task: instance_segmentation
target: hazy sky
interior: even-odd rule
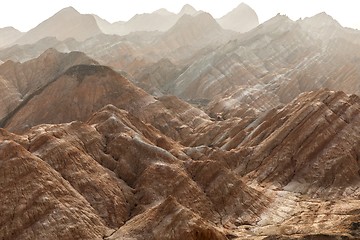
[[[324,11],[339,21],[343,26],[356,28],[360,28],[360,0],[0,0],[0,27],[11,26],[23,31],[27,31],[54,14],[61,9],[68,6],[72,6],[82,13],[94,13],[111,22],[130,19],[134,14],[154,11],[160,8],[165,8],[173,12],[179,12],[181,8],[184,4],[188,3],[197,9],[201,9],[210,13],[216,18],[220,17],[230,11],[242,2],[246,3],[256,11],[259,17],[260,22],[264,22],[278,13],[287,14],[292,20],[311,16]]]

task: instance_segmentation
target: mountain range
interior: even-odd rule
[[[111,23],[94,14],[82,14],[72,7],[68,7],[63,9],[48,19],[42,22],[37,26],[25,33],[22,33],[12,27],[0,29],[0,48],[16,44],[22,45],[27,44],[32,44],[46,37],[55,37],[60,41],[72,38],[78,41],[82,41],[95,36],[101,33],[107,34],[126,35],[133,32],[152,31],[159,31],[163,32],[169,30],[182,16],[187,15],[194,16],[202,12],[195,9],[190,5],[186,3],[178,14],[172,13],[164,9],[160,9],[151,13],[138,14],[133,17],[127,22],[122,21]],[[240,4],[236,9],[219,20],[219,23],[227,29],[239,32],[243,32],[248,31],[259,24],[256,13],[246,4]],[[239,22],[234,26],[230,25],[226,22]]]
[[[81,14],[72,7],[65,8],[25,34],[13,28],[0,29],[0,214],[0,239],[80,239],[135,240],[150,239],[229,240],[233,239],[264,240],[328,240],[360,238],[360,64],[360,31],[343,27],[325,12],[294,21],[280,14],[259,25],[257,13],[244,3],[221,18],[215,20],[210,14],[186,4],[178,14],[162,9],[149,13],[136,15],[128,21],[111,23],[94,14]]]

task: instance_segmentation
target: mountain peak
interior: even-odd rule
[[[333,17],[329,15],[325,12],[321,12],[311,17],[306,18],[302,21],[306,24],[310,24],[317,27],[329,26],[333,25],[334,26],[341,26]]]
[[[252,9],[250,6],[243,2],[239,4],[235,9],[244,9],[245,8]]]
[[[153,12],[153,13],[165,16],[173,15],[173,13],[164,8],[160,8],[162,9],[159,9]]]
[[[21,45],[26,44],[30,44],[34,43],[43,38],[48,37],[55,37],[59,40],[64,40],[69,38],[73,38],[79,41],[83,41],[88,38],[96,35],[102,33],[100,29],[94,16],[89,14],[81,14],[76,10],[72,7],[68,7],[61,10],[32,29],[23,35],[16,43]]]
[[[246,32],[258,26],[259,22],[258,17],[256,13],[251,7],[244,3],[242,3],[232,10],[232,11],[225,15],[221,18],[219,20],[220,25],[225,29],[232,30],[238,32]]]
[[[204,12],[202,12],[194,16],[191,16],[187,14],[183,15],[174,26],[173,28],[181,28],[186,26],[187,27],[190,25],[188,24],[195,25],[202,25],[205,27],[215,26],[215,27],[220,29],[221,28],[211,14]]]
[[[74,7],[70,6],[65,8],[64,8],[57,13],[72,14],[80,14]]]
[[[188,4],[187,4],[185,5],[184,5],[179,13],[180,16],[187,14],[188,15],[193,15],[197,14],[197,10],[195,8]]]

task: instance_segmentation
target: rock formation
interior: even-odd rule
[[[324,90],[303,94],[286,106],[250,118],[232,118],[221,121],[204,121],[180,143],[169,137],[167,129],[157,129],[146,116],[142,120],[127,111],[108,105],[96,112],[85,122],[76,121],[63,124],[44,124],[35,126],[20,136],[1,129],[0,140],[0,150],[3,172],[0,176],[1,188],[8,197],[3,199],[2,230],[2,239],[31,239],[36,236],[72,239],[90,238],[95,239],[182,239],[185,235],[189,239],[278,239],[306,239],[317,237],[323,239],[358,238],[358,215],[357,211],[359,188],[358,166],[360,135],[360,97],[353,95]],[[170,103],[167,108],[179,113]],[[62,219],[61,224],[52,224],[57,219]],[[166,110],[153,107],[152,112]],[[168,124],[176,119],[163,119]],[[198,114],[198,118],[207,118]]]
[[[325,12],[296,22],[280,14],[256,27],[257,17],[247,5],[243,4],[217,22],[210,14],[198,11],[186,4],[178,15],[162,9],[149,14],[138,15],[128,22],[110,23],[95,15],[82,15],[72,8],[65,9],[27,33],[19,40],[29,44],[11,46],[0,51],[0,101],[0,239],[105,239],[109,240],[176,239],[252,239],[360,239],[360,101],[359,60],[360,33],[343,27]],[[244,17],[254,25],[229,25]],[[103,34],[102,32],[127,31],[125,36]],[[54,33],[54,26],[61,30]],[[222,27],[245,33],[226,30]]]

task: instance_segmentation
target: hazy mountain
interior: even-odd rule
[[[230,12],[219,19],[218,20],[219,24],[225,29],[232,30],[237,32],[241,32],[241,33],[249,31],[259,25],[259,22],[258,17],[255,11],[250,7],[244,3],[242,3]]]
[[[338,26],[337,22],[330,26],[326,25],[315,31],[311,31],[303,26],[301,22],[294,22],[285,16],[278,15],[251,31],[200,57],[195,61],[177,78],[172,80],[174,88],[167,91],[188,100],[201,99],[215,100],[210,104],[212,111],[228,111],[234,114],[234,110],[244,103],[263,111],[293,100],[299,93],[324,88],[336,90],[342,90],[348,93],[360,94],[359,71],[357,60],[360,55],[358,41],[360,33]]]
[[[97,35],[101,32],[93,15],[85,14],[81,14],[72,7],[67,8],[63,9],[54,15],[26,33],[18,40],[15,42],[18,44],[25,44],[34,43],[43,38],[48,37],[55,37],[59,40],[64,40],[68,38],[73,38],[79,41],[82,41],[90,37]]]
[[[7,46],[11,44],[20,38],[23,34],[23,33],[16,29],[12,27],[7,27],[3,28],[0,28],[0,49]]]
[[[113,25],[106,20],[94,14],[93,15],[99,28],[103,33],[107,34],[111,34],[113,31]],[[123,22],[117,22],[120,24]]]
[[[184,5],[178,14],[179,18],[180,17],[184,15],[189,15],[193,16],[199,13],[195,8],[188,4],[187,4],[185,5]]]
[[[193,7],[189,5],[185,5],[182,9],[178,14],[172,13],[165,9],[160,9],[150,13],[137,14],[130,19],[129,21],[125,22],[118,22],[111,24],[110,29],[107,33],[117,34],[124,35],[128,34],[132,32],[145,31],[159,31],[164,32],[170,29],[177,21],[181,17],[186,14],[190,15],[194,15],[198,13]]]

